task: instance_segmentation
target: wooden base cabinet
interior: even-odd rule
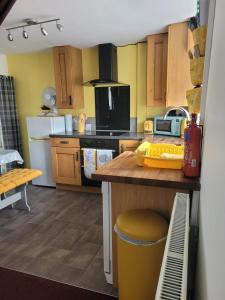
[[[119,140],[119,152],[120,154],[126,151],[135,151],[137,149],[141,142],[137,140]]]
[[[80,154],[79,139],[62,139],[54,138],[51,140],[51,144],[52,168],[54,181],[61,184],[81,186],[80,158]],[[77,147],[74,147],[75,144]]]

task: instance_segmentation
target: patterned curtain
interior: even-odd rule
[[[16,149],[22,157],[22,151],[21,142],[20,131],[17,112],[16,105],[15,93],[13,81],[13,77],[7,76],[0,76],[0,117],[2,128],[3,140],[5,149]]]

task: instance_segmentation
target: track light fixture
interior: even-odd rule
[[[41,33],[44,35],[42,36],[47,36],[48,34],[47,30],[41,25],[43,24],[40,25]]]
[[[57,29],[61,32],[63,29],[63,24],[62,26],[59,22],[58,24],[58,21],[56,21],[56,25]]]
[[[8,32],[8,39],[11,43],[13,41],[13,37],[9,29]]]
[[[61,32],[63,29],[63,25],[59,23],[60,19],[58,18],[56,19],[48,20],[39,22],[32,19],[25,19],[24,22],[25,24],[18,26],[7,28],[6,29],[6,30],[8,33],[7,37],[10,42],[14,40],[11,31],[14,30],[22,28],[22,36],[24,39],[28,39],[28,37],[29,37],[27,32],[25,29],[25,27],[35,26],[36,25],[40,25],[40,29],[43,36],[47,36],[48,35],[48,31],[43,27],[43,24],[54,22],[56,22],[56,26],[59,31]]]
[[[24,27],[23,30],[22,35],[24,39],[28,39],[28,34],[25,29]]]

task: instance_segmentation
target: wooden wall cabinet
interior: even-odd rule
[[[119,140],[119,153],[123,153],[125,151],[135,151],[137,149],[141,142],[136,140]]]
[[[164,34],[160,34],[148,36],[147,41],[147,106],[165,106],[166,104],[167,69],[167,64],[168,42],[168,34],[166,33]]]
[[[61,140],[57,138],[56,139],[52,138],[51,141],[52,168],[54,181],[57,183],[69,185],[75,185],[80,186],[81,184],[80,158],[80,147],[78,147],[79,143],[79,139],[63,139]],[[76,145],[77,147],[73,146]]]
[[[54,64],[55,79],[56,91],[56,96],[57,108],[66,109],[79,109],[84,107],[83,84],[82,57],[82,50],[69,46],[62,46],[53,48]]]
[[[183,22],[170,25],[168,31],[168,33],[148,36],[147,41],[147,106],[164,106],[168,107],[173,106],[187,106],[186,95],[186,91],[192,87],[190,76],[190,63],[188,55],[188,50],[193,47],[193,43],[192,36],[188,27],[187,22]]]
[[[188,50],[193,47],[192,35],[188,27],[187,22],[183,22],[181,23],[173,24],[169,26],[168,35],[168,52],[167,75],[167,89],[166,106],[187,106],[186,93],[187,90],[193,88],[191,81],[190,74],[190,60],[188,54]]]

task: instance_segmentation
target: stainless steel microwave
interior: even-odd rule
[[[162,116],[157,116],[155,117],[154,118],[154,134],[164,135],[173,136],[177,136],[177,137],[181,136],[181,125],[183,117],[169,117],[169,116],[164,119],[164,117]]]

